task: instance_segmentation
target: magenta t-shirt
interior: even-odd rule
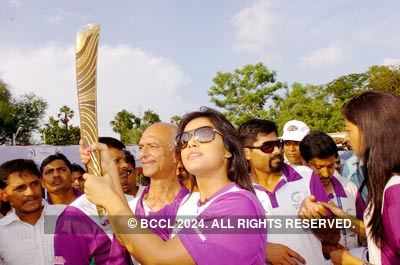
[[[197,265],[212,265],[216,264],[221,265],[252,265],[265,264],[265,256],[266,240],[265,229],[261,229],[256,232],[254,231],[249,232],[244,230],[239,233],[202,233],[202,231],[193,229],[183,229],[177,235]],[[199,203],[197,206],[201,212],[197,218],[202,218],[208,226],[213,222],[213,218],[224,216],[233,218],[242,216],[258,218],[265,218],[264,211],[255,194],[240,188],[234,184],[229,184],[214,195],[202,207]]]
[[[146,214],[143,203],[143,199],[145,195],[149,192],[149,187],[146,187],[136,204],[135,211],[135,216],[139,218],[154,219],[170,219],[172,225],[175,221],[176,215],[179,207],[183,199],[189,192],[187,188],[182,185],[180,190],[173,201],[169,204],[166,205],[161,209],[157,211],[151,211]],[[152,231],[165,241],[169,239],[172,229],[167,227],[157,227],[151,228]],[[132,204],[129,205],[132,207]]]
[[[71,265],[88,265],[93,258],[96,265],[123,265],[132,264],[130,256],[128,252],[118,241],[112,233],[111,226],[106,219],[100,219],[97,215],[96,206],[87,200],[85,195],[82,195],[69,206],[67,206],[63,213],[59,217],[57,221],[54,238],[54,250],[57,260],[62,261],[60,264]]]
[[[382,216],[384,231],[384,239],[381,250],[381,257],[382,265],[387,265],[400,264],[400,198],[400,176],[399,178],[399,183],[391,186],[385,190],[384,196],[384,200]]]

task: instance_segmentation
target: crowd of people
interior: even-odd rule
[[[274,121],[253,118],[236,128],[218,111],[206,107],[184,115],[178,126],[160,122],[149,126],[140,138],[138,156],[144,177],[139,180],[134,157],[120,140],[110,137],[100,137],[97,143],[90,146],[80,145],[81,164],[90,163],[91,152],[100,152],[102,176],[92,175],[60,153],[51,154],[38,166],[32,160],[18,159],[7,161],[0,166],[0,265],[35,265],[58,264],[74,265],[173,264],[224,265],[255,264],[289,265],[294,264],[389,265],[400,264],[400,173],[400,97],[387,93],[370,91],[354,97],[342,109],[351,150],[339,148],[334,139],[326,133],[312,130],[302,121],[292,120],[285,123],[281,137]],[[348,228],[330,227],[269,227],[235,225],[237,220],[256,221],[263,225],[266,219],[297,220],[304,221],[317,220],[319,224],[347,220],[351,224]],[[99,214],[100,207],[105,210],[105,214]],[[157,225],[143,226],[152,222]],[[222,224],[228,220],[228,227]]]

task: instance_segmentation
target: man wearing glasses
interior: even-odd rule
[[[309,127],[305,123],[301,121],[295,120],[289,120],[284,126],[283,130],[283,134],[281,138],[284,142],[284,152],[285,158],[288,164],[294,166],[299,165],[303,165],[303,161],[300,153],[299,146],[300,143],[303,139],[310,131]]]
[[[299,166],[293,167],[284,163],[283,154],[283,141],[278,138],[277,127],[274,122],[260,119],[253,119],[239,126],[239,133],[246,157],[249,165],[249,169],[257,196],[264,208],[268,218],[275,218],[284,216],[291,218],[297,216],[298,210],[303,200],[310,194],[309,185],[312,172],[310,168],[303,166]],[[325,261],[321,249],[321,244],[317,237],[310,232],[298,231],[294,234],[285,233],[285,225],[281,231],[270,231],[268,234],[268,243],[266,251],[268,264],[324,264]]]

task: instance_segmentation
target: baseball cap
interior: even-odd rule
[[[310,129],[304,122],[296,120],[290,120],[284,125],[283,132],[281,139],[285,141],[298,141],[298,142],[302,141],[305,136],[310,132]]]

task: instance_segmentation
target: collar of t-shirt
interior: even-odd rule
[[[317,201],[328,202],[334,198],[337,197],[346,198],[347,196],[342,184],[340,182],[335,176],[332,176],[331,179],[332,187],[333,185],[334,194],[328,194],[325,190],[319,176],[317,174],[313,173],[311,177],[310,184],[310,193],[316,197]]]
[[[259,190],[263,191],[267,193],[270,199],[272,208],[276,208],[279,207],[279,203],[278,203],[276,195],[277,191],[283,187],[287,183],[299,180],[303,178],[294,168],[289,165],[285,163],[283,166],[282,171],[282,175],[279,181],[275,187],[273,191],[269,191],[262,186],[258,184],[255,184],[254,187],[255,188]]]
[[[145,202],[144,199],[145,194],[147,194],[149,190],[149,186],[145,187],[143,191],[140,195],[139,199],[137,203],[135,211],[135,215],[140,216],[155,215],[159,215],[161,214],[166,215],[170,214],[172,216],[176,215],[176,212],[178,207],[185,196],[189,193],[188,189],[184,186],[182,185],[177,195],[173,201],[169,204],[168,204],[158,211],[154,212],[151,209]]]
[[[18,216],[14,208],[11,208],[11,209],[4,217],[0,219],[0,226],[6,226],[14,222],[19,222],[24,223]],[[42,200],[42,205],[44,206],[40,217],[36,223],[36,225],[39,221],[41,217],[42,218],[45,212],[47,207],[48,207],[48,203],[44,200]]]

